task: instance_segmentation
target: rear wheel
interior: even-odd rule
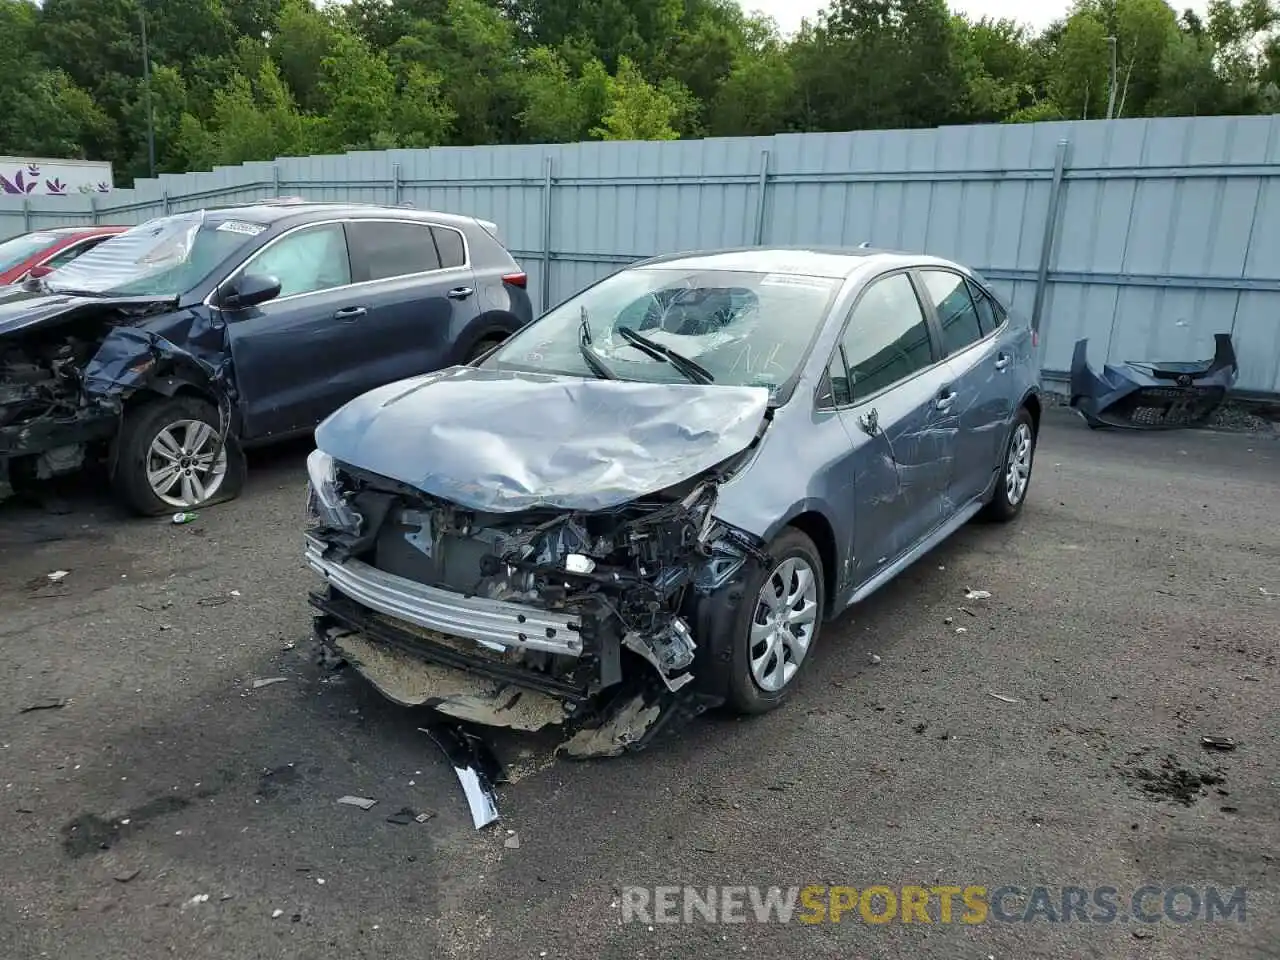
[[[994,493],[985,510],[987,518],[1000,522],[1006,522],[1015,518],[1020,512],[1025,501],[1031,477],[1036,441],[1036,434],[1030,412],[1024,407],[1019,410],[1005,450]]]
[[[728,699],[736,710],[750,714],[764,713],[782,704],[811,653],[818,634],[825,597],[821,559],[815,546],[804,533],[788,527],[769,547],[770,566],[754,569],[745,583],[744,600],[737,610]]]
[[[194,396],[151,401],[128,411],[119,437],[113,481],[116,491],[131,508],[146,516],[189,510],[235,498],[244,484],[246,469],[243,454],[235,437],[230,434],[219,444],[220,417],[215,405]]]

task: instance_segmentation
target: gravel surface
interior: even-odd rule
[[[452,769],[419,728],[423,715],[389,705],[355,678],[313,663],[304,596],[313,579],[300,560],[303,449],[256,456],[245,496],[184,526],[122,518],[97,490],[79,489],[68,514],[52,517],[12,503],[0,509],[0,672],[6,692],[0,711],[0,958],[67,960],[614,957],[1229,958],[1276,957],[1280,938],[1275,854],[1279,853],[1280,442],[1200,431],[1163,434],[1094,433],[1062,410],[1049,412],[1026,512],[1010,527],[971,525],[870,600],[825,628],[815,660],[785,708],[750,721],[712,714],[638,756],[584,763],[553,759],[547,738],[506,734],[495,742],[514,782],[502,788],[500,824],[475,832]],[[624,885],[874,885],[1115,886],[1122,902],[1142,884],[1247,887],[1247,916],[1213,923],[865,923],[852,912],[840,924],[622,924],[619,902]],[[1233,751],[1205,750],[1202,735],[1233,737]],[[369,811],[337,802],[343,795],[377,799]],[[991,599],[965,601],[967,588],[991,591]],[[396,814],[433,813],[424,824]]]

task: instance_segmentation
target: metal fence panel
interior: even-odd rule
[[[501,237],[527,270],[535,304],[554,304],[634,259],[678,250],[760,244],[872,245],[948,256],[979,269],[1018,311],[1031,315],[1041,298],[1042,359],[1048,384],[1060,386],[1076,339],[1089,337],[1093,362],[1136,358],[1193,359],[1211,355],[1213,333],[1231,331],[1241,360],[1240,389],[1280,395],[1280,117],[1261,117],[1167,118],[819,134],[647,143],[598,143],[350,152],[337,156],[291,157],[151,180],[110,194],[66,197],[0,197],[0,239],[34,229],[86,223],[135,223],[166,213],[292,195],[318,200],[395,204],[474,215],[498,223]],[[1061,140],[1066,142],[1059,187],[1054,168]],[[1052,237],[1051,255],[1044,261],[1045,236]]]

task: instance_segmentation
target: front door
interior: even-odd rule
[[[309,429],[347,398],[349,358],[361,339],[362,302],[357,288],[351,287],[351,269],[344,229],[339,222],[304,227],[285,234],[263,247],[236,275],[272,275],[282,283],[278,297],[252,308],[223,311],[228,331],[245,438],[255,440]]]
[[[853,443],[854,494],[857,505],[854,536],[855,580],[862,584],[915,545],[954,512],[949,493],[950,467],[955,448],[956,424],[949,370],[939,359],[927,319],[910,276],[902,271],[872,281],[854,307],[834,362],[844,365],[844,384],[833,374],[833,390]]]

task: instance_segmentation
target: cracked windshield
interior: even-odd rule
[[[483,365],[500,369],[659,382],[690,382],[761,386],[769,389],[771,399],[780,399],[805,354],[841,283],[840,279],[777,273],[659,268],[624,271],[601,282],[554,309],[540,321],[511,339]]]

